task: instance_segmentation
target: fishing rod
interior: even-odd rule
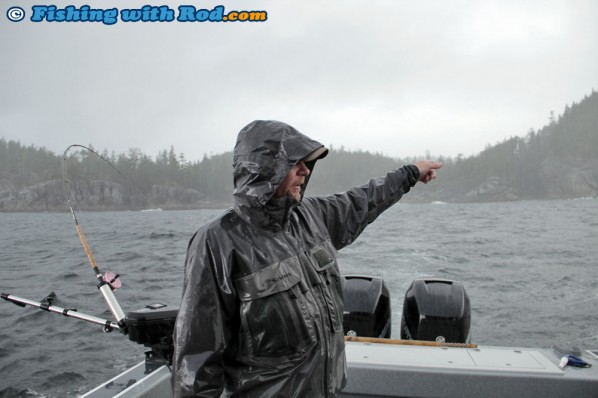
[[[62,171],[63,179],[63,183],[67,198],[67,203],[75,223],[75,227],[79,238],[92,268],[98,281],[98,287],[116,320],[120,330],[126,335],[125,315],[113,292],[121,286],[119,275],[111,272],[102,273],[99,268],[90,248],[77,217],[76,213],[71,201],[73,197],[70,187],[70,182],[68,178],[67,168],[68,152],[73,148],[79,147],[84,149],[93,154],[105,162],[118,173],[124,177],[120,171],[110,162],[102,156],[93,150],[85,146],[77,144],[73,144],[66,148],[63,155]]]

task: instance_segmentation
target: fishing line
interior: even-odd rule
[[[71,189],[71,183],[68,177],[68,170],[67,164],[69,151],[74,148],[82,148],[101,159],[120,175],[124,178],[124,176],[112,163],[90,148],[79,144],[72,144],[64,151],[62,167],[63,183],[67,198],[67,203],[74,221],[77,233],[88,259],[98,281],[98,287],[122,331],[126,333],[125,322],[125,315],[113,292],[121,286],[118,274],[110,272],[102,273],[93,254],[77,217],[77,212],[73,206],[73,202],[79,211],[78,205]]]

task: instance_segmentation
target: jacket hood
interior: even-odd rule
[[[280,207],[279,201],[270,202],[277,188],[295,164],[317,150],[315,159],[306,162],[306,166],[311,170],[317,160],[326,156],[328,152],[322,144],[306,136],[288,124],[276,121],[265,121],[259,120],[251,123],[245,127],[239,132],[234,150],[233,170],[235,210],[244,214],[250,209],[260,209],[266,212],[268,206]],[[305,190],[309,176],[302,188],[302,195]],[[288,207],[288,202],[283,207]],[[270,209],[275,211],[281,209]]]

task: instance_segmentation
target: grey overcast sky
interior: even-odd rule
[[[551,110],[560,115],[565,107],[598,89],[598,0],[521,1],[517,0],[478,1],[328,0],[218,1],[126,1],[102,0],[38,2],[27,0],[3,1],[0,17],[0,137],[45,147],[59,154],[71,143],[87,144],[119,153],[135,147],[152,156],[171,146],[191,160],[199,160],[206,154],[218,154],[233,148],[238,130],[254,119],[274,119],[284,121],[325,144],[353,150],[360,149],[398,157],[426,154],[455,156],[478,154],[486,145],[545,126]],[[223,4],[226,11],[267,10],[268,21],[251,23],[211,22],[100,23],[31,21],[32,6],[52,4],[60,8],[70,5],[109,9],[167,5],[177,13],[181,4],[210,9]],[[27,17],[19,23],[7,20],[10,6],[23,7]]]

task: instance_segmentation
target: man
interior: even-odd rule
[[[342,320],[343,308],[339,269],[335,259],[337,251],[355,240],[368,224],[382,212],[400,199],[418,181],[427,182],[436,177],[435,170],[443,166],[440,162],[422,161],[389,173],[385,177],[369,181],[367,185],[338,194],[324,197],[302,197],[317,160],[326,156],[328,151],[323,145],[307,137],[288,125],[274,121],[255,121],[240,131],[234,151],[234,207],[199,229],[190,241],[187,254],[182,302],[175,328],[175,351],[173,363],[173,387],[175,397],[330,397],[339,392],[345,384],[346,368]]]

